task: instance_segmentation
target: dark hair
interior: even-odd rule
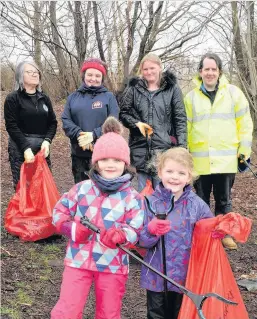
[[[199,61],[198,71],[200,72],[203,67],[203,65],[204,59],[208,58],[209,59],[213,59],[215,61],[218,68],[220,72],[220,76],[222,73],[223,69],[222,62],[220,58],[217,54],[209,52],[209,53],[204,54],[201,58],[200,63]],[[200,75],[199,78],[201,79]]]

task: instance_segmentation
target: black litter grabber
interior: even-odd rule
[[[212,297],[216,298],[219,300],[231,305],[237,305],[237,303],[231,301],[215,293],[207,293],[203,295],[198,294],[194,293],[188,289],[174,281],[154,268],[149,264],[144,261],[126,248],[121,245],[117,244],[117,247],[124,251],[125,252],[130,256],[145,266],[152,271],[160,276],[164,279],[180,289],[182,293],[183,293],[190,298],[196,307],[198,315],[200,319],[206,319],[204,315],[202,310],[203,304],[207,298]],[[86,216],[81,218],[81,224],[95,232],[100,234],[100,229],[98,228],[89,221],[89,220]]]
[[[161,213],[163,214],[157,213],[156,213],[149,200],[147,196],[145,196],[145,200],[148,208],[151,213],[158,219],[165,220],[168,214],[173,210],[174,204],[174,199],[173,199],[171,204],[166,213]],[[161,249],[162,257],[163,269],[163,273],[166,277],[167,274],[166,259],[166,255],[165,238],[163,234],[161,237]],[[168,312],[168,284],[167,280],[164,279],[164,299],[165,319],[166,319]]]
[[[240,155],[239,157],[240,161],[243,161],[244,165],[248,168],[256,179],[257,179],[257,175],[251,168],[250,163],[248,163],[248,162],[243,155]]]

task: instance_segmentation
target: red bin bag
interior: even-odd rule
[[[52,224],[52,212],[54,207],[60,196],[49,168],[44,157],[44,151],[41,151],[36,154],[34,163],[23,163],[21,167],[20,180],[17,186],[16,192],[9,202],[5,216],[5,229],[11,234],[17,236],[22,240],[27,241],[34,241],[49,237],[55,233],[55,228]]]
[[[237,242],[246,242],[251,231],[252,221],[248,218],[244,217],[237,213],[229,213],[225,215],[220,215],[214,218],[204,219],[196,223],[193,235],[192,246],[186,282],[186,287],[195,293],[200,294],[204,294],[209,292],[213,292],[218,294],[239,304],[236,306],[226,304],[214,298],[209,298],[204,302],[203,309],[203,313],[207,319],[249,319],[247,312],[238,287],[233,275],[227,256],[220,239],[228,234],[235,238]],[[198,319],[198,317],[195,306],[189,298],[184,295],[181,309],[179,315],[179,319]]]

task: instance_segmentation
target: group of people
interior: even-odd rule
[[[123,93],[119,107],[114,95],[105,88],[104,83],[108,68],[102,60],[92,58],[85,61],[81,68],[82,86],[68,97],[62,116],[63,129],[70,140],[71,148],[72,168],[75,184],[72,189],[63,195],[54,208],[53,221],[57,232],[69,237],[60,297],[51,314],[52,319],[80,319],[93,281],[95,287],[97,319],[119,319],[126,282],[128,278],[128,255],[118,248],[117,244],[126,246],[137,243],[148,250],[144,259],[162,273],[164,268],[168,276],[183,286],[186,278],[194,226],[197,221],[214,216],[209,208],[212,188],[215,201],[214,215],[232,212],[231,192],[238,166],[238,160],[241,155],[246,159],[250,157],[253,126],[247,100],[239,88],[228,83],[222,72],[222,62],[216,54],[208,53],[200,59],[199,73],[195,79],[196,87],[183,98],[175,76],[170,70],[163,72],[162,62],[157,55],[150,53],[143,58],[139,67],[139,75],[131,79]],[[44,149],[46,159],[50,165],[49,150],[56,131],[57,122],[50,100],[41,90],[41,72],[35,63],[25,61],[16,68],[16,90],[7,96],[4,107],[6,126],[9,137],[8,151],[15,188],[19,179],[19,170],[23,162],[31,163],[39,150]],[[147,319],[165,318],[165,312],[173,319],[177,318],[182,300],[182,293],[174,286],[168,283],[166,295],[164,280],[146,268],[142,267],[140,285],[147,290]],[[140,194],[147,180],[151,180],[154,190],[153,194],[144,199]],[[87,217],[101,232],[96,233],[81,224],[81,217]],[[231,236],[222,239],[223,245],[231,249],[237,249],[237,245]],[[137,169],[138,187],[136,191],[131,183],[134,173],[131,166]],[[123,129],[122,124],[129,129],[129,145],[122,135]]]

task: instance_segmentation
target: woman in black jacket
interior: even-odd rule
[[[162,64],[160,59],[156,54],[148,53],[142,60],[139,67],[139,72],[140,76],[131,79],[127,88],[123,94],[120,107],[120,120],[130,131],[129,143],[131,151],[131,159],[132,165],[136,167],[138,174],[138,190],[140,191],[145,187],[147,179],[151,180],[153,187],[155,187],[159,181],[156,175],[149,170],[149,160],[160,151],[164,151],[174,146],[178,146],[187,147],[187,119],[181,91],[177,83],[175,75],[169,71],[162,72]]]
[[[30,163],[34,162],[34,155],[43,148],[49,168],[51,164],[49,155],[50,151],[50,145],[56,133],[57,125],[56,117],[49,97],[41,91],[41,73],[38,67],[34,62],[28,61],[22,61],[17,67],[15,73],[15,78],[16,82],[14,91],[7,95],[4,105],[4,114],[6,129],[9,135],[8,148],[9,158],[13,180],[13,184],[15,189],[20,178],[20,169],[23,162]]]

